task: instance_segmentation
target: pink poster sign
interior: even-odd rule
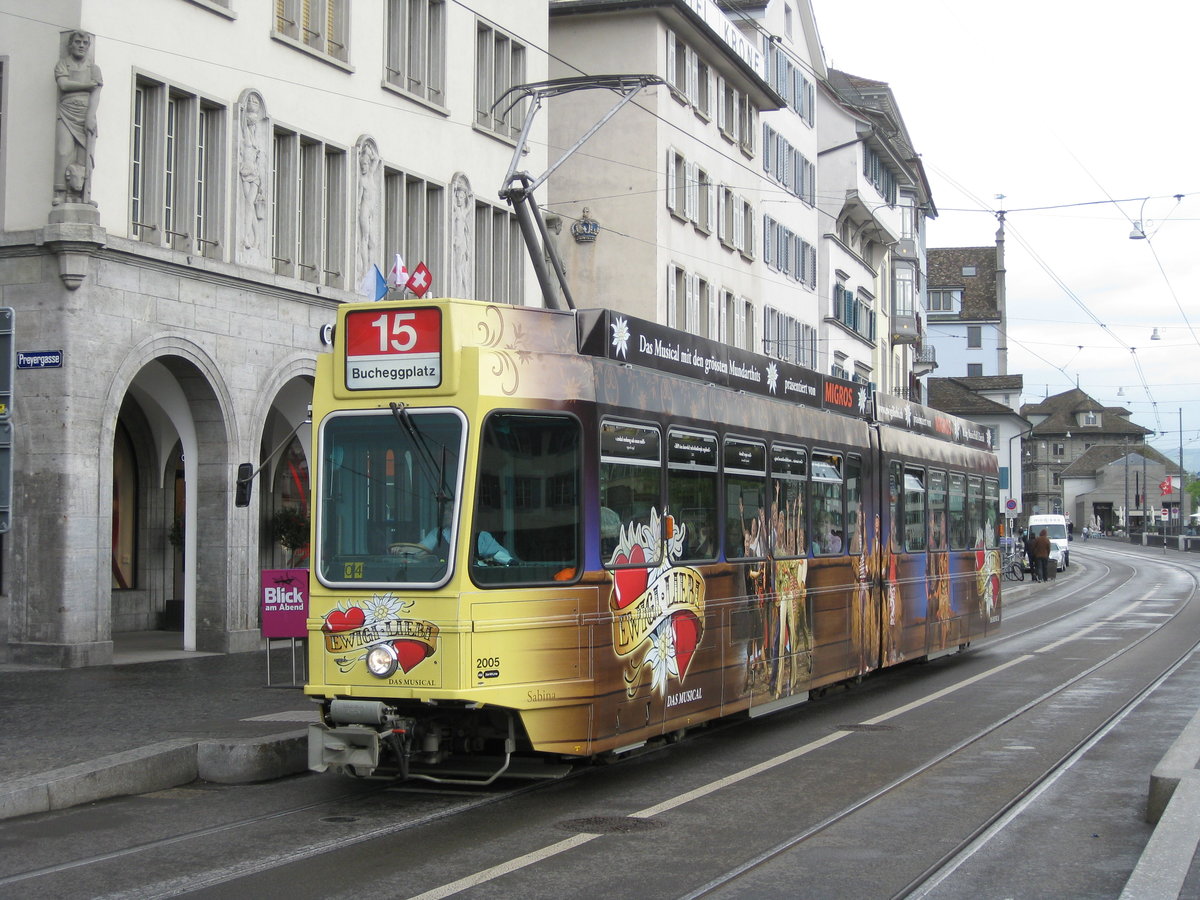
[[[306,567],[285,569],[261,570],[261,630],[263,638],[307,638],[306,622],[308,614],[308,579],[309,571]]]

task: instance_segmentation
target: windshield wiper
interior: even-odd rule
[[[409,413],[405,404],[391,401],[390,406],[394,418],[409,437],[417,450],[417,457],[426,475],[435,485],[434,497],[440,505],[453,500],[452,496],[447,490],[445,484],[445,450],[443,446],[443,458],[439,468],[424,438]]]

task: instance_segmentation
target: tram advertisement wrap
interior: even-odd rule
[[[390,592],[374,594],[368,602],[342,601],[325,615],[322,628],[325,650],[332,655],[340,671],[346,673],[362,663],[371,649],[380,645],[388,645],[396,658],[397,666],[404,677],[437,652],[439,627],[432,622],[399,615],[413,607],[413,600],[401,600]],[[421,684],[431,684],[427,678]]]
[[[661,563],[653,568],[638,568],[638,563],[655,557],[654,548],[660,533],[657,513],[652,511],[649,523],[630,523],[623,527],[611,563],[619,567],[613,574],[613,590],[610,607],[613,617],[613,640],[615,653],[627,663],[625,678],[627,694],[634,697],[647,669],[652,689],[665,695],[671,678],[684,682],[692,658],[703,637],[705,608],[705,583],[702,575],[693,568],[673,564],[682,554],[685,525],[664,543]]]

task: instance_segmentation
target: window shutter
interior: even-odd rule
[[[675,211],[676,203],[677,177],[675,169],[676,153],[672,148],[668,148],[666,160],[666,205],[669,210]]]
[[[667,304],[667,323],[669,327],[676,327],[677,279],[677,267],[674,265],[668,265],[667,269],[668,281]]]
[[[666,33],[666,79],[668,83],[676,87],[680,87],[676,83],[676,38],[674,32],[668,29]]]
[[[707,197],[708,211],[707,228],[711,231],[717,218],[718,200],[718,186],[709,178],[707,181]]]
[[[697,221],[698,195],[697,164],[688,162],[685,166],[686,180],[685,205],[684,214],[690,221]]]
[[[717,101],[717,117],[719,130],[723,131],[727,129],[726,120],[726,113],[725,100],[726,84],[723,77],[717,75],[717,89],[716,93]]]
[[[696,106],[699,93],[698,88],[698,57],[695,51],[691,47],[687,47],[687,83],[686,90],[689,101]]]

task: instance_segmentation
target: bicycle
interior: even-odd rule
[[[1022,554],[1012,551],[1005,555],[1001,564],[1001,572],[1002,576],[1005,580],[1016,581],[1024,581],[1024,568],[1022,560]]]

